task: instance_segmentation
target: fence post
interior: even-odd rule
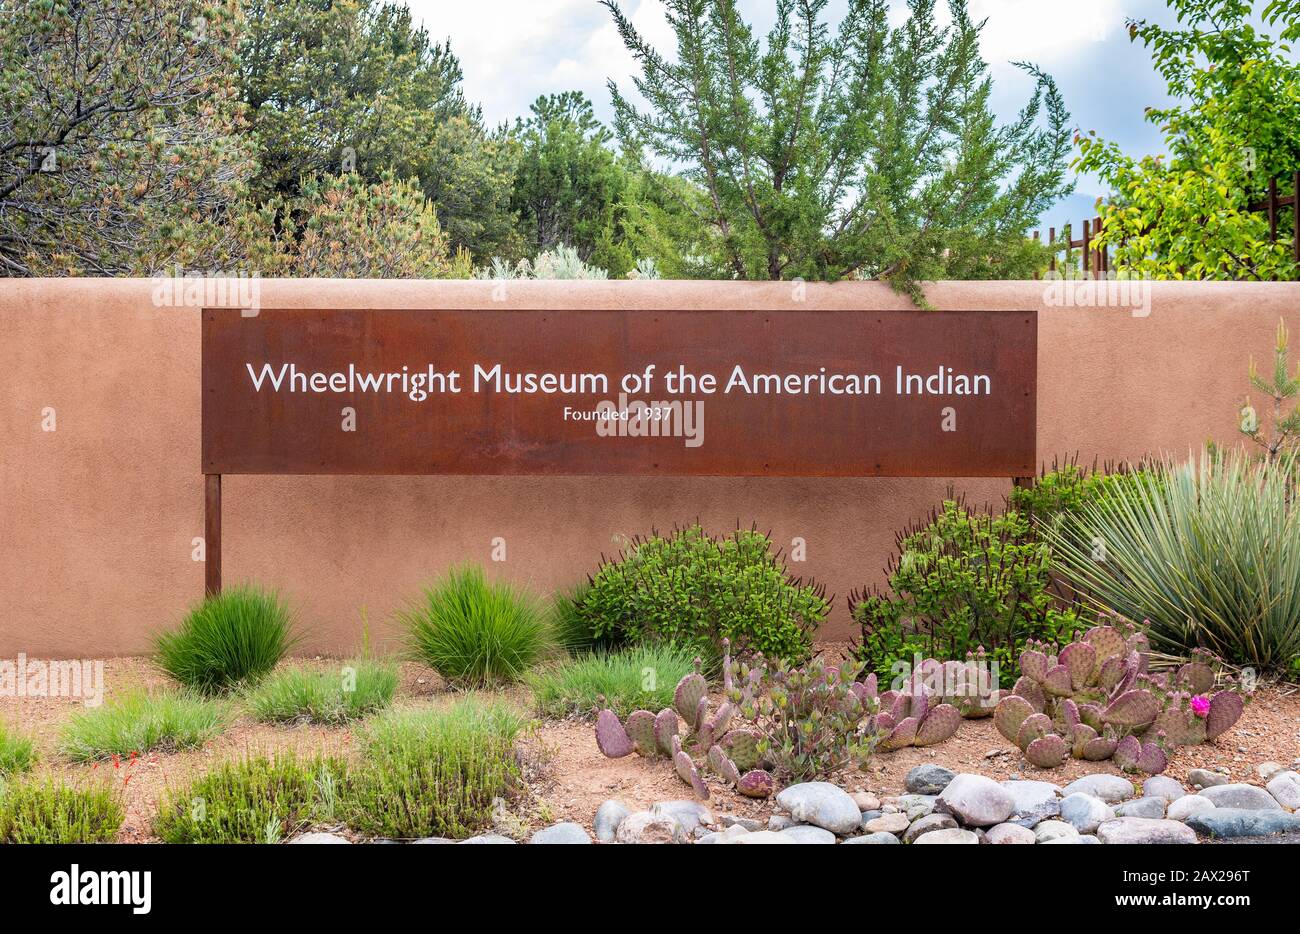
[[[1300,264],[1300,170],[1295,170],[1293,174],[1292,212],[1293,220],[1293,258],[1295,263]]]
[[[1273,177],[1269,179],[1267,206],[1270,243],[1277,243],[1278,209],[1277,178]]]
[[[1090,220],[1084,219],[1082,223],[1081,258],[1081,272],[1083,278],[1087,278],[1090,271],[1090,265],[1091,261],[1090,252]]]
[[[1050,271],[1055,272],[1057,268],[1057,264],[1055,248],[1056,234],[1056,229],[1052,226],[1049,230],[1049,240],[1054,248],[1050,258],[1049,267]]]

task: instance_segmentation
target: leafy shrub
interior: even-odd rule
[[[1183,656],[1195,648],[1206,648],[1234,663],[1285,672],[1300,653],[1300,511],[1289,470],[1252,462],[1237,453],[1167,465],[1163,476],[1154,473],[1080,508],[1068,526],[1048,533],[1063,573],[1100,605],[1126,618],[1145,620],[1154,648]]]
[[[213,702],[179,693],[170,693],[153,696],[139,692],[109,702],[102,707],[75,713],[62,729],[61,751],[69,759],[82,762],[155,750],[168,751],[197,748],[219,732],[224,718],[224,710]]]
[[[182,789],[168,792],[160,803],[153,830],[165,843],[277,843],[307,828],[333,806],[333,793],[346,769],[340,760],[318,758],[304,763],[289,755],[272,757],[258,756],[235,762],[224,762]]]
[[[412,656],[457,685],[480,686],[518,680],[549,648],[550,636],[544,611],[532,597],[508,584],[488,582],[479,566],[456,567],[424,591],[422,602],[397,615],[407,630],[407,640]]]
[[[827,776],[849,765],[865,766],[874,748],[877,736],[863,730],[874,712],[873,705],[864,701],[853,685],[863,666],[849,662],[836,669],[828,668],[820,657],[797,669],[784,665],[741,666],[740,686],[730,692],[743,718],[753,723],[761,737],[756,744],[759,758],[777,773],[799,782]]]
[[[0,778],[29,770],[36,760],[34,744],[30,738],[10,731],[0,721]]]
[[[124,818],[124,812],[118,792],[106,784],[77,788],[45,782],[13,782],[0,787],[0,844],[59,844],[111,842],[115,839]]]
[[[530,674],[527,679],[539,711],[546,716],[560,718],[573,714],[589,714],[601,706],[614,710],[619,717],[625,717],[635,709],[660,710],[672,704],[674,688],[681,678],[692,671],[694,658],[690,652],[680,647],[646,645],[609,653],[598,652],[567,661],[547,670]]]
[[[289,610],[276,595],[251,586],[235,586],[210,597],[194,608],[176,631],[159,635],[154,642],[160,666],[182,684],[205,693],[216,693],[229,690],[243,683],[254,683],[271,671],[288,652],[295,640]]]
[[[434,836],[466,837],[491,826],[494,799],[512,794],[521,778],[514,744],[526,721],[508,706],[466,700],[442,712],[391,711],[366,723],[360,734],[364,766],[351,771],[339,792],[339,817],[352,828],[365,834],[394,839]]]
[[[697,525],[675,531],[665,538],[657,534],[636,541],[616,560],[606,561],[597,571],[576,607],[598,637],[621,643],[662,642],[679,644],[705,656],[714,664],[720,656],[722,638],[729,638],[736,653],[761,652],[772,657],[801,660],[808,656],[814,631],[831,609],[821,586],[790,578],[767,536],[752,529],[714,538]]]
[[[364,717],[389,705],[399,681],[395,665],[363,660],[344,664],[338,671],[311,671],[304,669],[292,669],[274,673],[249,692],[246,701],[255,718],[265,722],[307,722],[323,724],[339,724]]]
[[[1112,467],[1103,472],[1095,468],[1080,467],[1077,463],[1066,461],[1043,473],[1031,486],[1013,488],[1008,498],[1008,509],[1017,512],[1037,527],[1073,514],[1085,504],[1109,495],[1116,487],[1132,483],[1138,475],[1146,473],[1145,467],[1130,468],[1126,465]]]
[[[513,265],[499,257],[492,258],[490,265],[474,270],[474,278],[497,280],[520,279],[555,280],[603,280],[608,278],[608,271],[585,263],[575,248],[560,244],[552,250],[543,250],[533,259],[523,258]],[[653,265],[638,266],[638,271],[645,275],[654,269]]]
[[[1065,607],[1052,591],[1051,551],[1036,535],[1025,517],[1013,511],[998,514],[969,510],[962,502],[949,500],[925,521],[909,527],[899,535],[899,554],[891,558],[887,571],[891,596],[874,589],[852,594],[849,607],[863,634],[857,656],[882,678],[891,678],[917,657],[961,660],[982,645],[998,665],[1001,683],[1008,686],[1015,681],[1018,658],[1028,640],[1067,641],[1086,624],[1075,607]]]
[[[551,626],[556,643],[571,655],[576,656],[598,650],[609,650],[617,647],[615,640],[609,636],[597,637],[591,620],[581,609],[591,585],[587,581],[568,591],[557,592],[552,598],[551,615]]]

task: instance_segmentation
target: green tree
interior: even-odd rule
[[[612,0],[603,0],[641,71],[635,82],[648,107],[636,108],[611,81],[619,135],[626,145],[677,167],[705,193],[695,221],[712,229],[716,264],[740,279],[879,277],[916,292],[914,282],[928,277],[1027,275],[1039,259],[1024,235],[1042,211],[1068,190],[1069,116],[1051,78],[1026,65],[1037,82],[1029,102],[1013,122],[999,127],[988,106],[992,83],[978,49],[979,26],[972,23],[963,0],[950,0],[951,25],[937,25],[933,0],[910,0],[906,21],[891,29],[889,0],[848,0],[846,15],[834,32],[823,18],[827,0],[777,0],[775,25],[762,44],[730,0],[667,0],[669,22],[677,35],[675,57],[651,47]]]
[[[633,258],[621,238],[620,221],[623,199],[628,193],[628,173],[616,153],[609,148],[613,135],[595,118],[590,101],[579,91],[539,97],[531,106],[531,117],[518,121],[516,133],[520,148],[510,207],[516,212],[525,249],[529,254],[545,252],[564,244],[576,250],[579,257],[620,277],[633,266]]]
[[[233,53],[237,13],[228,3],[193,0],[0,0],[0,267],[2,275],[142,275],[172,264],[209,267],[229,261],[237,247],[229,220],[251,166],[250,152],[241,135]]]
[[[1220,279],[1292,279],[1300,275],[1290,254],[1288,223],[1283,219],[1277,243],[1269,243],[1267,215],[1248,208],[1265,194],[1269,179],[1300,169],[1300,68],[1286,47],[1253,28],[1251,0],[1169,0],[1181,28],[1167,28],[1143,21],[1129,21],[1130,37],[1148,47],[1175,103],[1167,108],[1147,108],[1147,119],[1163,129],[1168,153],[1135,159],[1092,131],[1078,138],[1077,170],[1095,172],[1114,192],[1099,208],[1104,224],[1096,245],[1111,247],[1113,269],[1159,278]],[[1288,37],[1300,36],[1300,5],[1293,0],[1276,0],[1264,8],[1265,21],[1283,21]]]
[[[463,99],[460,63],[447,45],[432,42],[427,32],[415,26],[406,7],[363,0],[245,0],[247,23],[240,52],[243,96],[259,146],[261,168],[254,182],[254,196],[263,201],[277,194],[294,198],[301,180],[325,173],[355,171],[370,182],[380,182],[389,174],[418,180],[424,195],[436,204],[441,224],[455,244],[482,255],[517,251],[509,201],[516,148],[504,128],[490,133],[483,125],[480,111]]]
[[[390,174],[374,184],[355,173],[309,177],[301,181],[299,194],[289,200],[277,195],[263,207],[263,235],[250,241],[249,256],[267,275],[294,277],[371,278],[467,278],[471,273],[469,256],[463,251],[453,251],[448,236],[442,229],[433,206],[414,181],[399,182]],[[278,226],[271,221],[280,218]]]

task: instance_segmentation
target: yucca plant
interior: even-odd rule
[[[228,588],[206,599],[192,610],[177,630],[156,636],[155,645],[159,665],[181,684],[207,694],[223,692],[244,684],[253,684],[269,673],[288,652],[296,640],[288,607],[277,595],[251,585]]]
[[[455,685],[479,686],[516,681],[549,649],[551,640],[545,612],[533,597],[509,584],[487,581],[481,568],[474,566],[452,568],[445,576],[426,589],[420,602],[397,615],[406,630],[408,647],[414,659],[428,665]]]
[[[1276,671],[1290,667],[1300,650],[1300,514],[1289,466],[1254,463],[1237,452],[1175,463],[1114,488],[1109,495],[1081,505],[1070,520],[1058,529],[1046,529],[1062,572],[1100,606],[1128,618],[1149,621],[1151,641],[1156,649],[1183,656],[1196,647],[1208,648],[1233,663]]]
[[[225,710],[219,703],[182,693],[169,693],[151,696],[143,692],[135,692],[109,702],[102,707],[75,713],[63,727],[60,750],[69,760],[81,762],[134,754],[142,755],[153,750],[169,751],[197,748],[220,731],[225,717]]]

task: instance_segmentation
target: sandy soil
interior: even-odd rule
[[[121,762],[79,766],[62,761],[58,754],[59,729],[82,705],[77,699],[0,697],[0,720],[34,737],[41,757],[34,775],[72,782],[109,781],[121,784],[127,814],[120,837],[125,843],[151,840],[149,830],[160,796],[220,761],[250,754],[292,750],[300,754],[353,755],[351,729],[259,724],[233,706],[234,718],[226,730],[200,750],[151,754]],[[559,820],[572,820],[590,828],[595,809],[606,798],[619,798],[634,807],[691,795],[664,759],[648,760],[635,756],[611,761],[598,753],[590,724],[579,721],[542,721],[526,743],[530,785],[504,830],[518,835]],[[1118,771],[1110,762],[1090,763],[1072,759],[1056,770],[1040,770],[1030,765],[995,731],[991,719],[966,721],[953,739],[934,747],[903,750],[875,757],[866,768],[835,776],[841,787],[886,795],[902,793],[905,773],[917,763],[936,762],[954,770],[978,772],[999,779],[1018,777],[1048,780],[1062,785],[1083,774]],[[1215,743],[1177,749],[1167,774],[1185,782],[1191,768],[1226,770],[1233,780],[1261,784],[1255,767],[1268,759],[1288,766],[1300,756],[1300,694],[1294,686],[1261,686],[1237,726]],[[436,674],[417,665],[404,665],[394,707],[436,708],[457,699]],[[170,684],[146,659],[120,658],[105,662],[106,699],[139,689],[160,690]],[[711,805],[717,812],[764,819],[773,810],[770,803],[743,798],[710,778]],[[519,687],[502,695],[525,710],[530,706],[528,691]],[[290,664],[324,668],[336,661],[298,659]]]

